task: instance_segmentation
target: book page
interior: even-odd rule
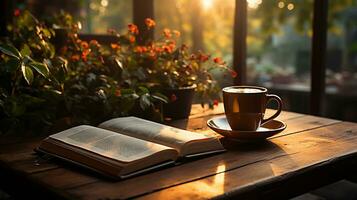
[[[50,136],[49,137],[92,152],[99,154],[103,156],[123,162],[131,162],[136,160],[141,159],[163,150],[170,149],[172,148],[161,145],[131,137],[126,135],[122,135],[115,132],[110,131],[94,127],[85,125],[81,125],[61,132]]]
[[[134,117],[124,117],[120,118],[116,118],[102,123],[99,127],[117,132],[123,134],[149,141],[157,143],[177,149],[179,152],[183,146],[187,143],[196,140],[203,140],[212,139],[212,137],[205,136],[205,135],[176,128],[146,120]]]

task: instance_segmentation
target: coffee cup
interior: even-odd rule
[[[280,114],[282,107],[282,101],[280,97],[276,95],[267,93],[267,89],[263,87],[251,86],[230,86],[222,89],[223,94],[223,98],[225,113],[227,120],[232,130],[250,131],[254,131],[258,129],[260,125],[275,118]],[[268,102],[274,99],[278,104],[278,108],[276,113],[270,117],[266,119],[264,119],[265,112]]]

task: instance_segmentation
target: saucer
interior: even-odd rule
[[[287,126],[284,122],[277,120],[271,120],[265,123],[255,131],[246,131],[232,130],[225,116],[219,116],[221,117],[216,117],[209,120],[207,122],[208,127],[209,127],[216,132],[230,139],[249,141],[263,140],[276,134],[279,133],[284,130]]]

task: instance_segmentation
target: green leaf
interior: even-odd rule
[[[42,31],[47,38],[51,38],[52,35],[50,31],[49,30],[44,28],[43,30],[42,28]]]
[[[14,72],[19,69],[19,68],[21,64],[20,60],[15,58],[10,58],[6,63],[6,71],[12,73],[10,72]]]
[[[145,94],[149,93],[149,90],[146,88],[142,86],[140,86],[138,87],[143,94]]]
[[[39,62],[32,62],[28,64],[30,65],[28,66],[30,66],[43,76],[46,78],[50,77],[49,76],[49,70],[47,66],[47,65],[44,64]]]
[[[25,94],[21,95],[21,100],[22,100],[24,105],[28,106],[32,106],[36,104],[40,104],[45,102],[47,100],[37,97],[32,96],[30,95]]]
[[[153,98],[162,102],[167,103],[168,103],[168,98],[164,95],[160,93],[156,93],[152,95]]]
[[[116,64],[119,69],[123,70],[123,65],[121,61],[120,62],[119,58],[116,57],[114,60]]]
[[[0,47],[0,51],[9,56],[19,59],[22,57],[20,53],[14,46],[5,44],[1,44]]]
[[[31,52],[30,47],[26,44],[25,43],[20,52],[22,56],[30,56]]]
[[[68,72],[68,61],[62,57],[57,57],[57,58],[61,65],[62,69],[64,72]]]
[[[121,94],[123,95],[132,94],[136,92],[132,89],[121,89]]]
[[[4,105],[4,101],[0,99],[0,107],[2,107],[3,109]]]
[[[23,65],[21,67],[23,75],[24,78],[29,85],[32,83],[34,77],[33,72],[30,67]]]
[[[140,99],[140,107],[144,110],[145,110],[151,106],[151,102],[149,96],[150,98],[149,94],[145,94],[141,96]]]
[[[15,116],[16,117],[21,116],[25,113],[26,109],[26,107],[22,104],[18,102],[16,100],[11,102],[10,103],[11,106],[9,111],[10,111],[11,116]]]
[[[48,43],[48,46],[50,54],[50,58],[53,58],[55,55],[55,48],[52,44]]]

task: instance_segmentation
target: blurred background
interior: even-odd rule
[[[246,41],[247,84],[266,86],[271,92],[283,96],[286,110],[309,113],[308,98],[310,90],[311,55],[313,4],[313,0],[247,0],[247,37]],[[328,7],[327,47],[326,56],[326,94],[324,98],[322,114],[324,116],[357,122],[357,0],[330,0]],[[155,34],[157,38],[164,27],[180,30],[182,37],[182,42],[192,46],[194,50],[203,50],[215,56],[219,56],[233,66],[233,40],[235,0],[154,0],[154,17],[157,25]],[[105,35],[110,27],[119,31],[126,30],[127,24],[133,21],[133,0],[54,0],[50,1],[38,0],[17,0],[13,2],[13,7],[22,9],[29,8],[38,18],[58,11],[62,9],[74,15],[82,24],[82,34],[94,34]],[[218,71],[216,75],[222,87],[233,84],[232,78],[221,76]]]

